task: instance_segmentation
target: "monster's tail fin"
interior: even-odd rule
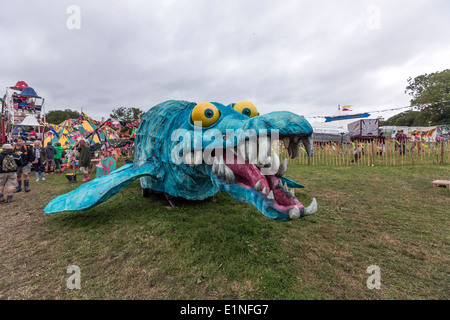
[[[149,161],[140,166],[133,167],[133,164],[129,164],[122,167],[106,176],[99,177],[89,182],[82,185],[76,189],[66,194],[59,196],[54,199],[45,207],[44,212],[48,214],[59,212],[68,211],[87,210],[105,201],[117,193],[127,185],[133,181],[143,176],[154,175],[159,171],[159,165],[154,161]]]

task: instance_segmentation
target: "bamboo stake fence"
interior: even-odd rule
[[[389,142],[387,139],[385,144],[381,145],[376,141],[357,141],[341,144],[332,142],[324,143],[314,143],[313,156],[308,157],[303,146],[300,156],[294,159],[289,159],[287,150],[282,146],[280,148],[281,159],[288,158],[288,163],[295,163],[307,165],[346,166],[358,165],[359,166],[390,166],[413,165],[442,165],[450,163],[450,141],[444,140],[433,142],[409,142],[403,145],[394,140]]]

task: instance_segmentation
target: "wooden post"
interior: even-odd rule
[[[375,140],[372,140],[371,145],[371,166],[374,166],[374,148]]]
[[[397,141],[395,139],[393,145],[392,150],[393,162],[393,166],[397,165],[396,164],[395,162],[396,158],[396,151],[395,149]]]

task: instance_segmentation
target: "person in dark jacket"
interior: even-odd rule
[[[41,142],[38,140],[34,142],[33,155],[33,159],[34,159],[33,163],[35,170],[36,180],[38,183],[40,176],[40,172],[42,176],[42,180],[45,181],[45,169],[44,167],[46,163],[46,157],[45,148],[43,148]]]
[[[53,147],[51,142],[48,142],[46,147],[45,148],[45,153],[47,161],[45,167],[45,172],[49,172],[47,171],[53,172],[53,166],[54,158],[57,152],[55,148],[56,147]]]
[[[14,158],[20,158],[22,162],[17,171],[17,175],[18,185],[15,192],[22,192],[22,174],[23,176],[24,184],[24,188],[25,192],[30,192],[29,185],[29,174],[31,171],[31,166],[30,159],[32,162],[30,151],[28,147],[24,144],[24,140],[21,138],[16,139],[16,144],[13,148]]]
[[[17,168],[23,164],[20,158],[15,158],[13,154],[13,146],[10,144],[4,144],[2,147],[2,151],[0,154],[0,202],[5,202],[3,193],[6,188],[7,196],[6,202],[12,202],[13,198],[13,194],[18,185],[17,178]],[[13,167],[13,163],[10,162],[11,156],[16,165]]]
[[[79,143],[79,149],[78,147],[79,157],[79,162],[80,170],[83,174],[85,178],[81,181],[84,182],[89,181],[89,171],[88,173],[90,163],[91,161],[91,157],[90,150],[86,143],[86,141],[82,140]]]

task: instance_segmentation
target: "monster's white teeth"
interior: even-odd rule
[[[270,192],[267,197],[269,200],[275,200],[274,194],[273,191],[270,191]]]
[[[283,186],[282,190],[284,193],[288,193],[289,192],[286,181]]]
[[[262,194],[266,196],[268,195],[268,190],[266,185],[262,191]]]
[[[299,219],[300,217],[300,209],[297,207],[295,207],[289,210],[289,218],[293,220]]]
[[[280,165],[280,160],[277,154],[275,153],[274,152],[271,158],[271,162],[270,167],[271,171],[276,172],[278,172]]]
[[[271,147],[272,146],[271,139],[267,137],[258,137],[258,154],[257,152],[258,158],[260,163],[270,163]],[[252,148],[255,149],[257,148]]]
[[[245,161],[249,161],[251,163],[255,162],[260,165],[264,166],[268,166],[272,162],[271,155],[271,147],[272,145],[270,137],[252,137],[248,140],[242,141],[236,146],[236,151]]]
[[[260,180],[255,184],[254,189],[256,191],[261,191],[262,180]]]
[[[302,137],[297,136],[294,136],[290,137],[283,137],[282,140],[286,150],[288,151],[289,157],[293,159],[297,158],[300,154],[302,149],[300,141],[302,141],[303,144],[308,155],[311,156],[313,152],[313,140],[312,136]]]
[[[302,137],[301,139],[305,148],[306,151],[309,157],[310,156],[313,154],[313,140],[312,136],[307,136],[309,137]]]
[[[295,198],[295,190],[296,189],[292,188],[287,195],[288,195],[289,198]]]
[[[314,197],[310,205],[304,209],[304,212],[305,216],[308,215],[312,215],[316,213],[318,209],[317,201]]]
[[[235,177],[233,172],[229,167],[225,165],[223,158],[217,159],[215,156],[212,167],[212,171],[215,175],[216,173],[218,177],[219,178],[226,181],[226,183],[230,184],[235,182]]]
[[[279,178],[278,183],[276,187],[279,189],[283,188],[283,184],[281,178],[280,180]]]
[[[278,170],[276,174],[277,177],[282,177],[285,173],[287,169],[287,159],[286,157],[281,165],[280,165]]]
[[[233,172],[230,168],[225,165],[224,164],[225,168],[225,179],[228,184],[234,183],[235,181],[235,177]]]

